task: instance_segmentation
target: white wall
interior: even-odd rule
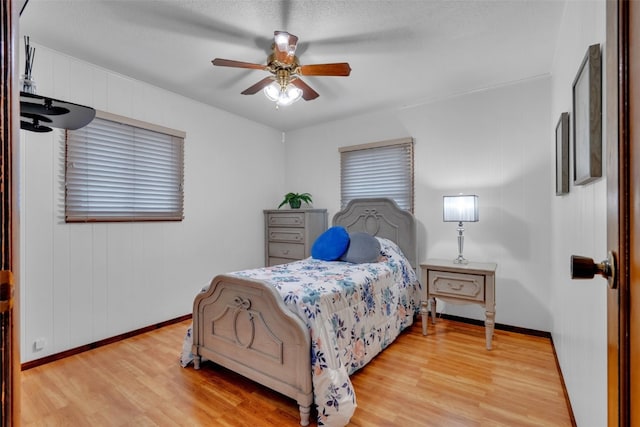
[[[549,153],[549,130],[552,126],[549,110],[550,96],[550,77],[545,77],[422,105],[408,107],[400,111],[385,111],[287,133],[287,190],[310,192],[314,197],[315,207],[328,207],[331,217],[339,208],[339,147],[410,136],[415,138],[415,214],[419,224],[418,235],[419,259],[436,258],[454,259],[457,255],[456,224],[442,222],[442,195],[462,192],[480,195],[480,222],[465,224],[465,257],[474,261],[493,261],[498,263],[497,278],[496,322],[550,332],[551,326],[549,299],[551,280],[549,273],[550,211],[550,195],[553,191],[553,171]],[[484,320],[484,311],[478,306],[441,305],[446,313]]]
[[[133,80],[37,45],[38,65],[34,71],[38,93],[118,114],[185,131],[185,219],[181,222],[68,224],[64,221],[64,134],[59,129],[45,135],[21,131],[21,180],[20,199],[21,221],[21,309],[22,361],[28,361],[190,313],[194,294],[217,273],[263,265],[263,209],[276,206],[284,193],[284,149],[280,132],[149,85]],[[34,351],[33,342],[40,337],[47,341],[44,350]]]
[[[556,350],[577,423],[581,427],[598,427],[607,425],[606,334],[606,282],[602,279],[575,281],[570,279],[570,256],[574,254],[592,257],[598,261],[606,258],[606,179],[603,178],[585,186],[570,185],[570,193],[564,196],[552,198],[552,232],[549,247],[551,254],[551,272],[553,279],[551,298],[553,313],[552,333]],[[572,83],[589,45],[601,44],[604,65],[606,30],[605,1],[567,1],[553,67],[551,112],[555,123],[562,112],[572,112]],[[603,153],[606,153],[606,128],[603,128]],[[555,147],[549,144],[549,152],[552,157]],[[606,92],[603,98],[603,109],[606,101]],[[603,86],[607,78],[603,75]]]

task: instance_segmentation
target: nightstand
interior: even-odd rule
[[[428,305],[432,304],[430,308],[433,324],[436,320],[436,298],[455,304],[477,304],[485,307],[485,319],[486,347],[489,351],[492,347],[492,339],[495,322],[495,272],[498,264],[492,263],[482,263],[470,262],[466,264],[455,264],[452,260],[430,259],[424,263],[420,264],[423,282],[426,282],[426,300],[422,302],[422,318],[423,334],[427,336],[427,314],[429,309]]]

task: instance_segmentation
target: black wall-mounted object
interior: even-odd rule
[[[96,114],[95,109],[85,106],[25,92],[20,92],[20,99],[21,123],[21,129],[36,132],[50,132],[54,127],[72,130],[78,129],[85,126],[93,120]]]

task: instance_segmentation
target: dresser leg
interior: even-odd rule
[[[492,340],[495,324],[495,311],[486,311],[485,329],[486,335],[486,346],[487,350],[492,350]]]

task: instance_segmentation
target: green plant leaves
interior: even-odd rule
[[[312,195],[309,193],[296,193],[290,192],[285,195],[283,200],[278,207],[278,209],[288,203],[293,209],[299,208],[302,201],[308,204],[312,202]]]

